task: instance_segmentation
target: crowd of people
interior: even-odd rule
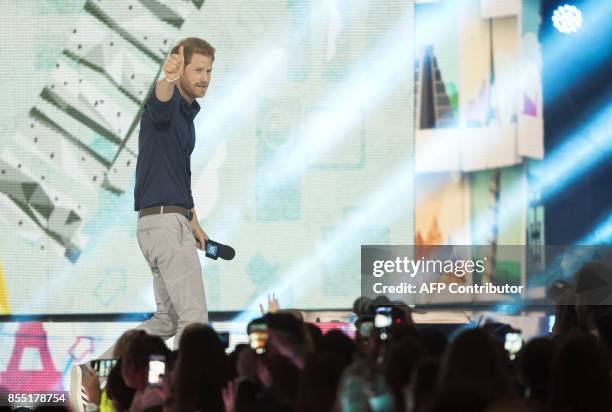
[[[409,308],[381,297],[372,301],[365,298],[356,300],[356,335],[352,338],[341,330],[331,330],[324,334],[316,325],[304,322],[296,311],[279,311],[267,314],[249,324],[251,344],[240,344],[228,355],[219,336],[211,326],[194,322],[186,328],[176,351],[170,351],[161,338],[139,330],[128,330],[117,342],[115,355],[119,360],[109,374],[104,391],[93,374],[84,382],[88,398],[102,410],[129,411],[216,411],[220,412],[299,411],[365,411],[431,412],[454,411],[544,411],[585,412],[612,411],[612,306],[576,306],[565,302],[557,307],[557,319],[551,335],[534,338],[525,343],[513,359],[505,348],[505,334],[514,332],[511,326],[493,322],[463,330],[451,339],[435,328],[415,325]],[[149,364],[152,355],[165,358],[165,371],[160,385],[150,385]],[[377,327],[374,317],[377,307],[392,307],[392,322],[384,327]]]
[[[515,353],[508,353],[507,334],[518,332],[509,325],[490,321],[477,326],[466,326],[450,336],[433,327],[415,324],[409,307],[380,296],[373,300],[363,297],[356,300],[353,310],[356,314],[355,336],[350,337],[343,330],[330,330],[324,333],[314,324],[303,321],[298,310],[274,310],[248,324],[250,343],[237,345],[229,355],[220,336],[210,325],[193,323],[186,327],[176,351],[171,351],[160,337],[148,334],[142,330],[129,330],[120,337],[115,346],[114,355],[117,361],[102,386],[95,373],[83,376],[83,387],[89,401],[85,411],[248,412],[443,412],[447,411],[526,412],[612,412],[612,305],[577,305],[567,292],[556,308],[556,321],[551,334],[532,338]],[[151,377],[151,359],[163,359],[164,374]],[[377,317],[382,314],[390,321],[381,323]],[[160,377],[158,385],[150,383]]]

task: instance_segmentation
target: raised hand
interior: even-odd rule
[[[262,304],[259,304],[261,314],[264,315],[267,313],[275,313],[279,311],[280,307],[279,300],[275,297],[275,293],[273,291],[272,295],[268,294],[268,303],[267,310],[266,312]]]
[[[228,382],[226,387],[222,388],[222,397],[225,409],[225,412],[235,412],[236,395],[238,390],[238,378],[235,379]]]
[[[184,46],[181,45],[178,50],[178,54],[170,54],[166,59],[163,65],[164,76],[167,82],[173,82],[179,79],[183,72],[184,68]]]

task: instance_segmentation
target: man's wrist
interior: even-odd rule
[[[199,223],[196,218],[192,218],[191,223],[190,221],[193,230],[199,229],[201,230]]]

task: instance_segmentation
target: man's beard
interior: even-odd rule
[[[196,85],[194,85],[193,88],[193,92],[195,96],[200,96],[200,97],[205,95],[207,89],[204,85],[204,87],[199,87]]]

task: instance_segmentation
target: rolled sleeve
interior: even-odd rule
[[[178,92],[176,86],[169,101],[165,102],[160,101],[157,97],[154,88],[145,105],[145,109],[154,123],[157,124],[170,122],[173,116],[173,112],[177,110],[178,104],[177,94]]]

